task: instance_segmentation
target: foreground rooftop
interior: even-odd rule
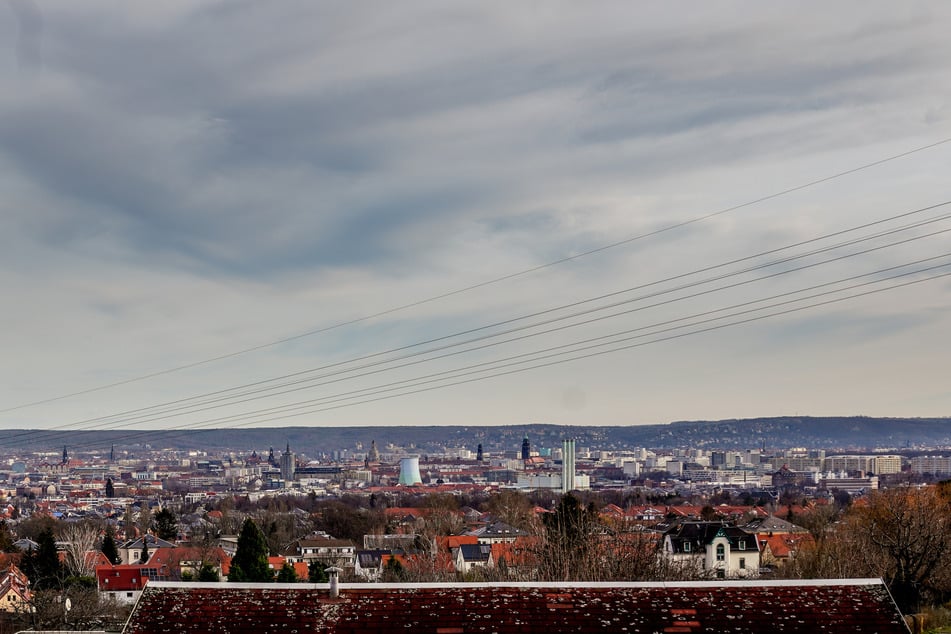
[[[344,584],[333,594],[326,584],[149,583],[124,629],[125,634],[148,634],[162,632],[226,632],[230,633],[295,632],[367,634],[395,631],[422,634],[609,632],[613,634],[715,632],[750,633],[848,633],[909,634],[907,627],[883,583],[877,579],[852,580],[687,582],[677,583]]]

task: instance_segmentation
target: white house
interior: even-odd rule
[[[709,572],[719,578],[736,578],[757,576],[760,566],[760,554],[758,541],[755,535],[735,526],[727,525],[721,522],[685,521],[672,526],[665,534],[663,551],[665,556],[686,566],[694,566]]]

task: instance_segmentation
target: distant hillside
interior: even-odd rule
[[[464,447],[474,451],[480,442],[487,451],[518,450],[523,436],[528,436],[533,448],[558,447],[564,437],[575,438],[578,446],[611,449],[631,447],[664,448],[689,447],[711,449],[749,448],[763,446],[773,449],[802,446],[835,450],[852,450],[892,448],[931,448],[951,445],[951,418],[794,417],[778,417],[719,421],[683,421],[666,424],[630,426],[562,426],[539,424],[508,426],[446,426],[298,427],[180,431],[49,431],[33,430],[0,432],[0,450],[61,451],[65,444],[74,454],[89,451],[108,453],[113,443],[118,450],[169,449],[233,450],[239,453],[265,452],[271,447],[280,452],[288,443],[295,452],[313,456],[321,453],[345,449],[367,451],[373,439],[382,452],[390,445],[419,453],[436,452],[448,447]]]

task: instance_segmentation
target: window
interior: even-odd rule
[[[725,561],[725,548],[723,544],[718,544],[716,547],[716,561]]]
[[[686,552],[690,552],[691,548],[691,546],[689,542],[684,542],[683,545],[683,551]]]
[[[745,540],[741,540],[738,542],[738,546],[739,550],[745,550],[746,548],[746,544]]]
[[[746,559],[741,557],[739,560],[739,568],[742,569],[746,569]]]

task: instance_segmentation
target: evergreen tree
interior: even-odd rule
[[[395,556],[391,556],[383,570],[383,581],[388,583],[401,582],[406,581],[407,577],[407,573],[403,565]]]
[[[153,527],[158,537],[164,540],[173,541],[178,537],[178,529],[177,520],[174,513],[166,508],[164,508],[154,515],[153,523]]]
[[[299,579],[292,564],[285,562],[277,576],[277,582],[282,583],[297,583]]]
[[[42,590],[58,588],[61,584],[63,577],[62,567],[59,559],[53,534],[51,528],[47,528],[39,534],[37,541],[38,546],[25,560],[25,571],[30,579],[33,589]]]
[[[266,540],[263,534],[256,524],[249,517],[244,521],[238,540],[236,552],[232,560],[229,576],[229,581],[242,582],[269,582],[273,580],[273,575],[268,566],[268,549]]]
[[[13,552],[17,550],[14,544],[14,538],[5,520],[0,520],[0,551],[5,552]]]
[[[220,582],[220,577],[217,568],[210,563],[203,564],[198,573],[197,581],[202,582]]]
[[[143,544],[141,554],[140,563],[144,564],[149,562],[150,555],[148,545],[148,540],[149,534],[147,533],[142,536],[142,542]]]
[[[114,530],[111,525],[107,525],[104,538],[103,539],[101,550],[104,555],[112,564],[120,564],[120,558],[114,536]]]
[[[325,567],[318,561],[315,560],[310,563],[308,567],[308,581],[311,583],[327,583],[329,580],[328,576],[325,571]]]

